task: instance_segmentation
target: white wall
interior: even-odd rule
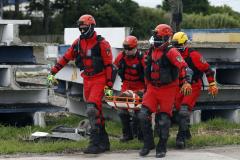
[[[124,27],[113,27],[111,28],[95,28],[95,32],[96,31],[98,35],[102,35],[110,44],[112,48],[122,48],[122,44],[126,36],[129,35],[130,31],[130,28]],[[74,41],[76,39],[80,36],[80,32],[78,28],[65,28],[64,31],[64,44],[68,44],[71,45]]]

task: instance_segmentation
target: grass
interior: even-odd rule
[[[87,146],[89,140],[82,140],[78,142],[72,141],[62,140],[48,141],[44,140],[40,141],[25,141],[22,139],[27,139],[32,132],[39,131],[49,132],[52,128],[59,125],[63,125],[75,127],[84,118],[74,115],[62,115],[64,116],[57,117],[49,116],[46,118],[47,122],[47,127],[43,128],[34,126],[28,126],[19,128],[15,127],[7,126],[0,126],[0,154],[32,153],[37,153],[41,154],[48,153],[66,153],[78,152]],[[231,123],[229,121],[217,118],[209,121],[194,125],[191,128],[193,138],[187,142],[187,148],[198,148],[206,146],[212,146],[233,145],[240,144],[240,124]],[[142,146],[142,144],[136,140],[131,141],[127,143],[120,143],[118,139],[121,134],[121,126],[119,122],[106,121],[106,127],[107,131],[111,137],[111,150],[119,150],[140,149]],[[173,148],[175,145],[175,139],[177,130],[177,126],[173,125],[170,131],[170,137],[168,143],[168,147]],[[155,141],[157,144],[158,139],[156,136]]]

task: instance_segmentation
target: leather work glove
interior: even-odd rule
[[[47,84],[49,87],[53,86],[58,85],[58,81],[57,80],[53,74],[49,74],[47,78]]]
[[[105,86],[104,91],[104,95],[107,96],[113,96],[113,91],[111,87]]]
[[[186,82],[182,85],[180,92],[185,96],[190,95],[192,92],[192,88],[190,83]]]
[[[213,98],[218,94],[218,88],[216,82],[214,82],[216,81],[212,82],[209,84],[208,93],[209,94],[211,94]]]

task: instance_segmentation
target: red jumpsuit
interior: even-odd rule
[[[60,58],[54,67],[52,67],[51,71],[54,75],[65,66],[70,60],[75,60],[79,54],[81,58],[81,63],[83,67],[81,75],[83,77],[84,95],[87,103],[94,103],[99,111],[98,115],[102,115],[102,98],[104,94],[104,88],[107,84],[107,86],[112,87],[112,55],[111,48],[108,42],[104,39],[98,42],[98,38],[96,32],[91,38],[87,39],[76,39],[69,49],[66,52],[63,57]],[[94,66],[94,62],[92,58],[94,53],[95,52],[100,52],[100,55],[98,59],[102,64],[97,66]],[[96,49],[97,44],[100,46]],[[102,70],[98,70],[102,66]]]
[[[154,48],[151,55],[152,63],[147,62],[146,66],[151,65],[149,70],[145,70],[147,75],[151,78],[147,78],[147,90],[143,98],[143,105],[148,108],[151,112],[158,112],[162,113],[162,112],[166,113],[170,116],[172,116],[172,111],[175,100],[176,95],[178,91],[179,85],[179,81],[178,76],[183,77],[181,82],[182,84],[185,80],[186,81],[184,77],[186,77],[186,71],[185,69],[187,66],[186,62],[183,59],[181,55],[177,50],[176,48],[172,48],[165,53],[165,59],[163,56],[164,51],[158,48]],[[168,69],[171,67],[177,69],[177,71],[171,76],[175,77],[169,83],[165,83],[161,82],[161,77],[164,77],[169,76],[170,72],[166,72],[166,70],[161,70],[159,63],[157,63],[161,61],[162,64],[166,63],[167,60],[169,64],[166,68]]]
[[[125,70],[123,71],[124,77],[124,79],[122,79],[121,93],[127,90],[137,91],[146,89],[145,88],[144,78],[140,78],[144,76],[143,69],[144,62],[142,57],[139,56],[141,56],[139,52],[137,52],[135,57],[133,58],[126,56],[123,51],[119,52],[117,57],[114,62],[114,65],[119,69]]]
[[[200,95],[202,84],[202,77],[203,73],[205,73],[208,81],[209,83],[214,82],[214,76],[215,72],[210,68],[210,66],[200,53],[194,50],[192,50],[188,48],[186,48],[182,54],[182,56],[185,60],[190,68],[192,69],[194,73],[192,79],[192,94],[185,96],[179,92],[178,93],[176,97],[176,99],[175,106],[178,111],[180,109],[181,105],[187,105],[189,110],[191,111],[195,105],[195,104],[197,100]]]
[[[144,76],[144,61],[143,56],[139,53],[141,52],[137,51],[135,57],[127,56],[122,50],[118,55],[114,62],[114,64],[118,70],[118,73],[122,80],[121,92],[124,92],[128,90],[131,90],[135,92],[141,91],[142,93],[145,89]],[[133,114],[129,114],[129,111],[126,109],[121,109],[123,110],[118,110],[118,114],[120,118],[122,125],[122,130],[123,136],[120,141],[127,141],[133,139],[134,137],[138,137],[138,139],[142,139],[142,134],[137,116],[138,114],[138,110],[134,110]]]

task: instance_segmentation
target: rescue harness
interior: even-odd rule
[[[147,56],[147,65],[145,70],[146,78],[155,86],[159,86],[163,85],[168,84],[176,80],[179,76],[179,69],[170,62],[166,55],[171,48],[173,48],[174,47],[170,46],[165,49],[164,48],[163,55],[159,59],[155,61],[152,58],[152,54],[154,49],[152,46],[149,50],[149,52]],[[151,76],[152,71],[153,72],[155,72],[159,73],[159,78],[157,79],[153,79]],[[152,66],[152,64],[156,64],[160,67],[159,68],[158,70],[154,70]]]
[[[98,35],[97,37],[97,41],[96,45],[91,48],[91,49],[87,51],[87,55],[86,53],[85,55],[81,47],[80,43],[80,39],[79,37],[77,45],[74,46],[74,50],[77,54],[76,58],[75,63],[78,68],[80,68],[80,71],[84,70],[84,74],[86,74],[88,76],[92,76],[103,71],[105,67],[103,61],[101,54],[100,42],[104,39],[101,35]],[[92,61],[92,66],[90,67],[86,67],[83,62],[83,59],[91,59]],[[93,71],[87,71],[87,69],[91,69],[92,67]]]
[[[143,54],[142,54],[139,52],[136,53],[136,56],[138,60],[138,64],[130,65],[132,66],[128,65],[127,64],[125,60],[126,55],[123,51],[123,55],[119,63],[118,73],[122,81],[126,80],[129,81],[144,81],[144,69],[142,65],[142,62]],[[126,69],[136,70],[138,72],[135,74],[131,73],[126,71]],[[136,77],[136,79],[128,79],[126,75],[128,75]]]

